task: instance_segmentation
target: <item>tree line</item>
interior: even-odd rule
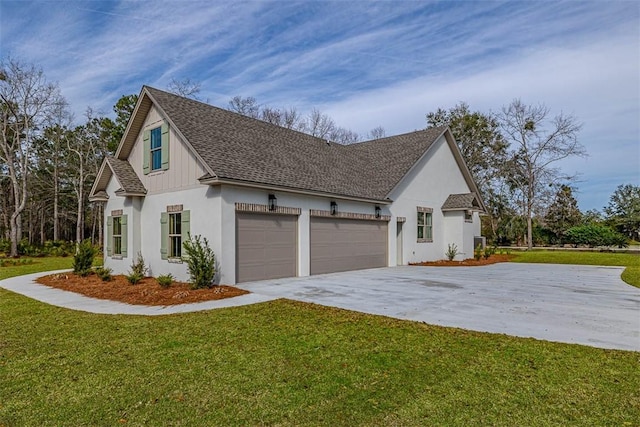
[[[0,251],[15,256],[22,253],[33,255],[46,249],[61,252],[73,250],[71,245],[64,246],[63,241],[81,242],[87,237],[97,244],[102,244],[103,213],[101,205],[88,203],[88,194],[105,156],[114,154],[137,101],[136,94],[122,96],[113,107],[114,119],[89,107],[79,121],[70,112],[70,107],[56,84],[47,81],[41,68],[8,57],[0,62],[0,117],[2,131],[0,141]],[[569,229],[581,225],[596,225],[611,228],[629,238],[637,239],[640,226],[640,188],[632,185],[619,186],[602,215],[598,212],[580,212],[573,196],[572,178],[556,167],[557,162],[570,156],[582,156],[586,154],[578,139],[580,126],[574,117],[561,115],[549,118],[549,110],[543,106],[528,106],[516,99],[498,114],[474,112],[464,102],[448,110],[439,109],[426,115],[426,127],[447,125],[451,128],[472,175],[477,182],[488,209],[488,215],[483,218],[483,232],[492,242],[525,244],[566,242]],[[227,108],[241,114],[344,144],[385,137],[385,129],[379,126],[362,136],[339,125],[329,116],[316,109],[304,116],[294,108],[278,108],[259,104],[255,98],[237,96],[230,99]],[[173,78],[166,90],[183,96],[199,99],[200,85],[188,79],[180,81]]]
[[[640,240],[640,187],[629,184],[618,186],[602,213],[596,210],[581,212],[573,195],[576,185],[576,176],[567,174],[557,165],[560,161],[573,156],[583,157],[587,155],[585,148],[579,142],[580,124],[575,117],[562,114],[551,117],[549,108],[543,105],[527,105],[516,99],[497,113],[485,113],[471,110],[466,103],[461,103],[448,110],[439,109],[426,115],[428,126],[449,125],[472,175],[477,183],[488,211],[482,222],[483,235],[496,246],[516,244],[520,246],[553,245],[625,246],[630,239]]]

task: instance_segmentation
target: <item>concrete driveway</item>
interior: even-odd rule
[[[246,283],[237,286],[261,295],[286,298],[367,313],[446,326],[568,343],[575,343],[597,347],[640,351],[640,289],[625,284],[619,277],[624,268],[591,266],[502,263],[481,267],[457,267],[453,268],[408,266],[365,270],[298,278],[281,279]]]

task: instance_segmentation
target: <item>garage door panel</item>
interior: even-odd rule
[[[242,282],[296,276],[297,270],[297,218],[293,216],[281,216],[246,213],[238,213],[236,219],[236,282]]]
[[[310,224],[311,274],[318,274],[367,268],[382,267],[387,265],[387,222],[329,218],[312,218]]]

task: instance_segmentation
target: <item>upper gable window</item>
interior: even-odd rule
[[[150,136],[151,140],[150,144],[151,164],[151,171],[162,170],[162,137],[161,126],[151,130],[151,134]]]
[[[143,168],[144,174],[148,174],[152,172],[167,170],[169,169],[169,127],[167,123],[163,123],[162,125],[154,128],[144,130],[143,137]]]

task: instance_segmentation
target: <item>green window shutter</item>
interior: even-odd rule
[[[127,257],[127,240],[128,242],[127,235],[128,237],[127,229],[128,231],[127,222],[127,215],[122,215],[121,218],[121,253],[122,257]]]
[[[181,234],[182,248],[181,250],[182,258],[186,258],[187,255],[184,249],[184,242],[190,238],[190,210],[183,210],[181,214]]]
[[[106,248],[106,252],[107,256],[112,256],[112,251],[113,229],[113,217],[108,215],[107,220],[107,229]]]
[[[146,176],[150,171],[150,152],[151,148],[150,135],[150,130],[144,130],[143,135],[143,171]]]
[[[168,212],[161,212],[161,243],[160,247],[161,257],[164,260],[168,259],[168,241],[169,229]]]
[[[161,133],[162,131],[161,142],[161,154],[162,170],[169,170],[169,127],[167,123],[163,123]]]

